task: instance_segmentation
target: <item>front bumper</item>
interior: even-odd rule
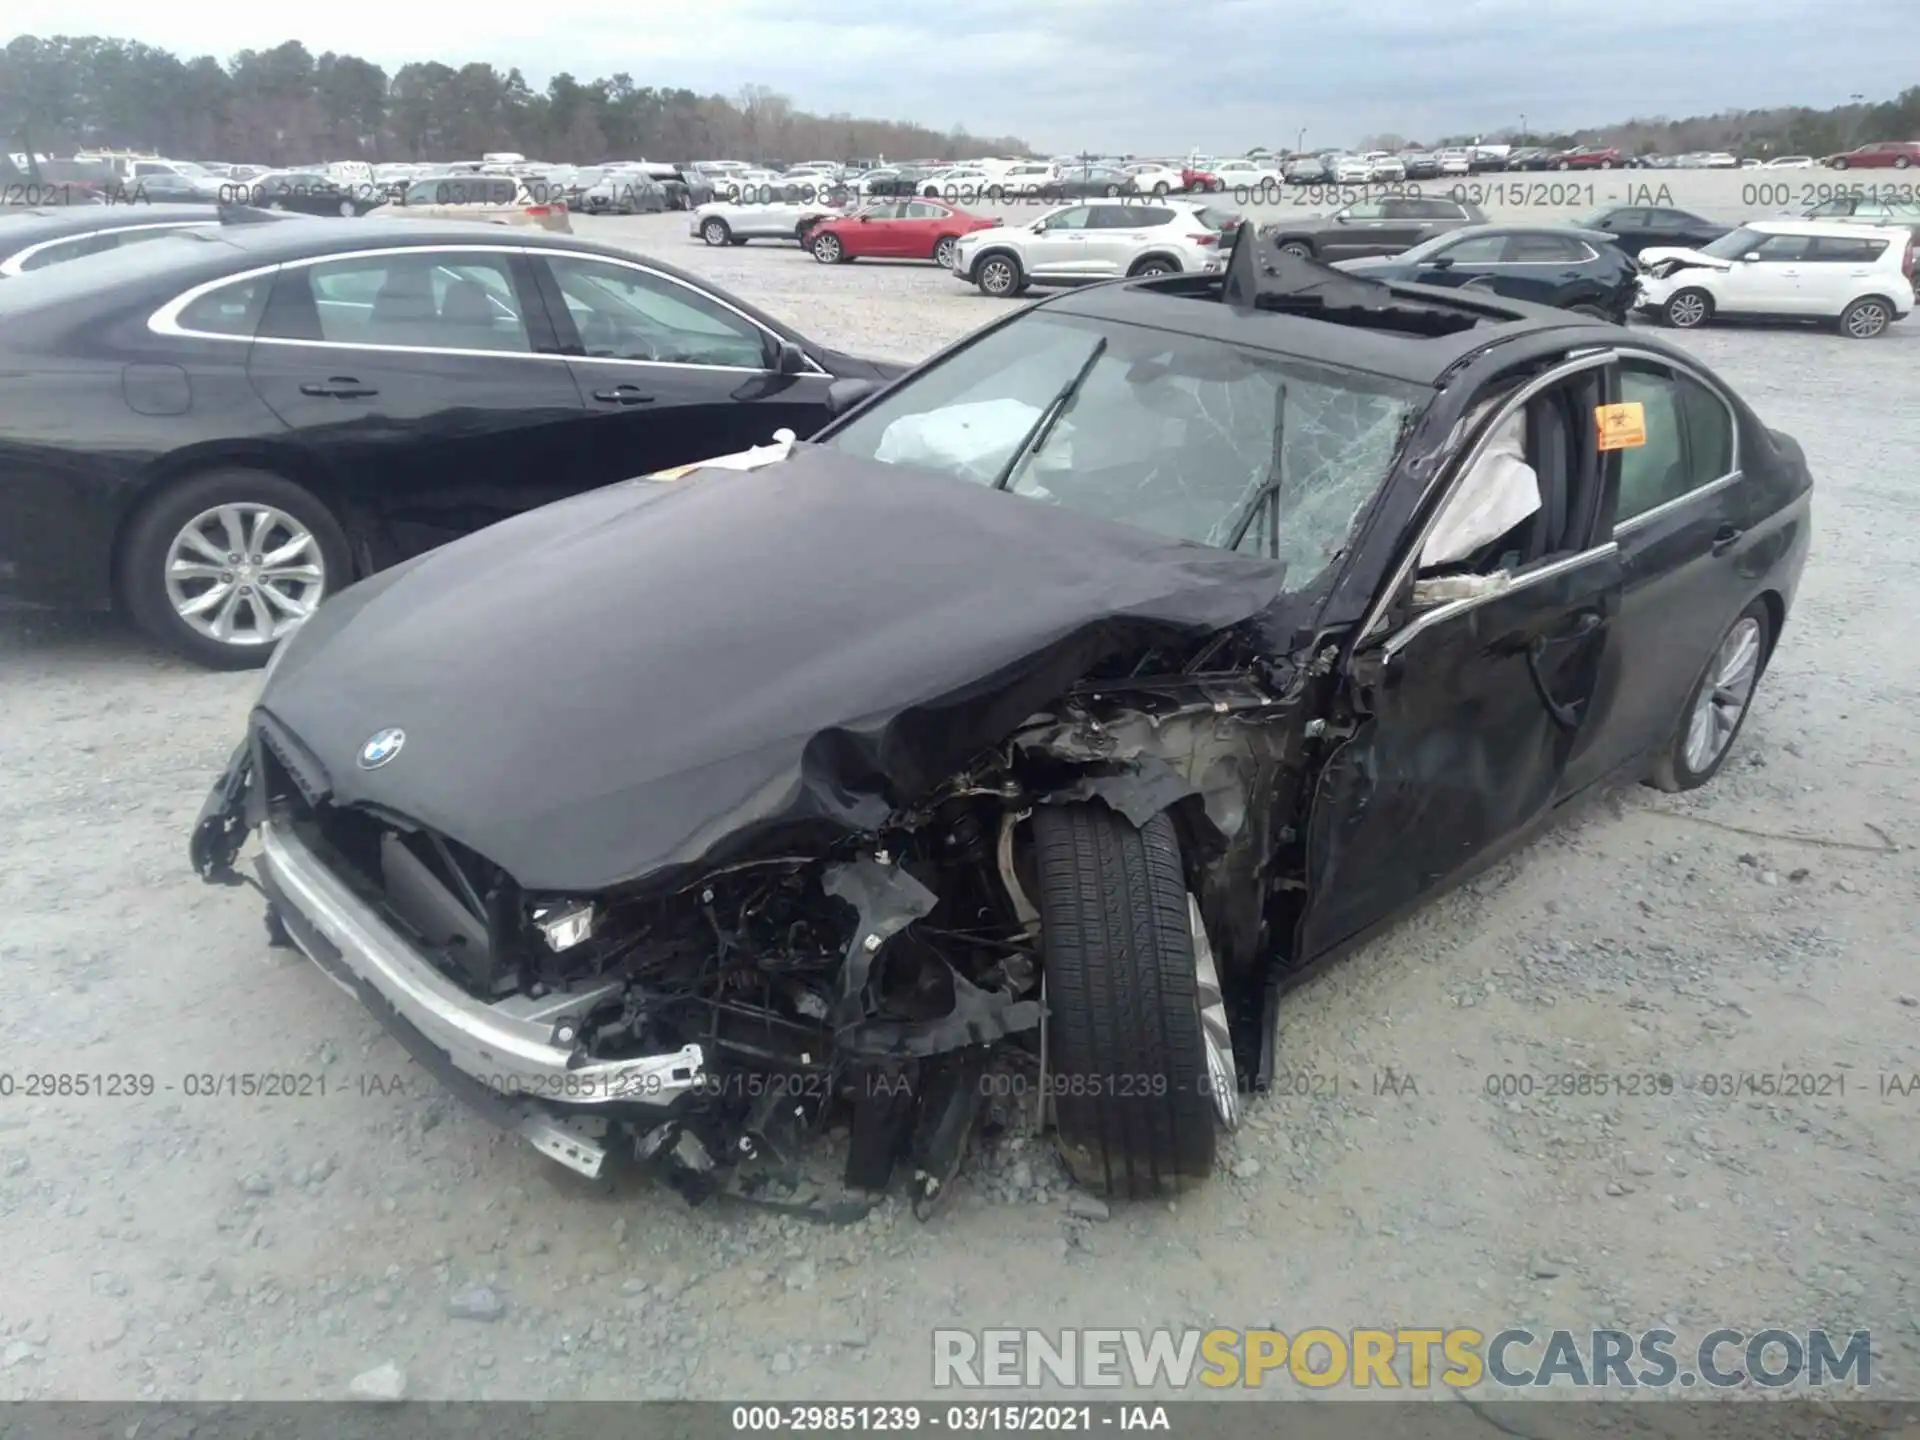
[[[585,1061],[572,1043],[582,1019],[594,1006],[617,997],[621,986],[616,981],[534,998],[520,994],[489,1004],[463,991],[333,874],[290,825],[272,818],[260,830],[259,878],[293,941],[328,975],[357,996],[423,1066],[495,1123],[520,1134],[545,1154],[587,1175],[598,1175],[607,1151],[597,1136],[572,1121],[629,1114],[632,1106],[665,1107],[703,1083],[703,1048],[693,1043],[667,1054],[603,1061]]]

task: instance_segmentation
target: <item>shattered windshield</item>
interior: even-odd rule
[[[1343,551],[1355,523],[1390,471],[1408,429],[1431,396],[1422,387],[1193,336],[1040,312],[1000,328],[923,374],[822,442],[852,454],[967,480],[1171,537],[1280,559],[1303,583]]]
[[[1736,259],[1759,248],[1771,236],[1755,230],[1742,227],[1698,248],[1701,254],[1724,259]]]

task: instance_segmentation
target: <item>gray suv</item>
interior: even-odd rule
[[[1478,205],[1444,198],[1390,197],[1358,201],[1328,215],[1293,218],[1262,224],[1259,232],[1288,253],[1331,261],[1363,257],[1394,255],[1446,231],[1464,226],[1488,223],[1486,215]]]

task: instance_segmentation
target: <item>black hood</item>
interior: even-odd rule
[[[1251,620],[1280,599],[1281,566],[1120,526],[972,484],[802,446],[789,460],[751,472],[704,470],[675,483],[635,481],[590,492],[497,525],[341,592],[296,637],[260,701],[324,766],[336,804],[372,803],[444,833],[497,863],[528,889],[586,892],[877,826],[896,805],[925,794],[1054,699],[1102,659]],[[389,726],[406,732],[400,754],[373,771],[357,764],[363,744]]]

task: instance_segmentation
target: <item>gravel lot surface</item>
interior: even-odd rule
[[[1632,788],[1596,802],[1475,884],[1444,899],[1290,999],[1280,1048],[1294,1091],[1257,1100],[1212,1183],[1175,1205],[1078,1207],[1044,1143],[1004,1137],[970,1160],[955,1207],[926,1227],[891,1203],[866,1223],[835,1231],[724,1206],[693,1211],[660,1188],[595,1194],[445,1098],[351,1000],[295,954],[266,947],[257,896],[201,886],[186,862],[187,828],[240,729],[258,679],[189,670],[102,618],[0,614],[0,1072],[151,1073],[152,1098],[0,1099],[0,1398],[305,1398],[389,1393],[428,1397],[886,1398],[927,1392],[934,1325],[1427,1325],[1717,1328],[1872,1328],[1875,1396],[1920,1396],[1920,1094],[1887,1093],[1920,1069],[1917,972],[1920,653],[1892,643],[1919,611],[1920,320],[1871,343],[1791,329],[1714,329],[1686,341],[1806,447],[1818,474],[1818,538],[1798,604],[1733,762],[1691,798]],[[911,360],[1003,311],[932,267],[868,262],[828,270],[788,246],[709,250],[688,240],[681,216],[580,224],[710,275],[832,345]],[[1575,1072],[1679,1076],[1671,1096],[1493,1096],[1501,1077]],[[323,1075],[326,1098],[188,1097],[188,1075],[249,1071]],[[1844,1076],[1844,1094],[1712,1096],[1688,1076]]]

